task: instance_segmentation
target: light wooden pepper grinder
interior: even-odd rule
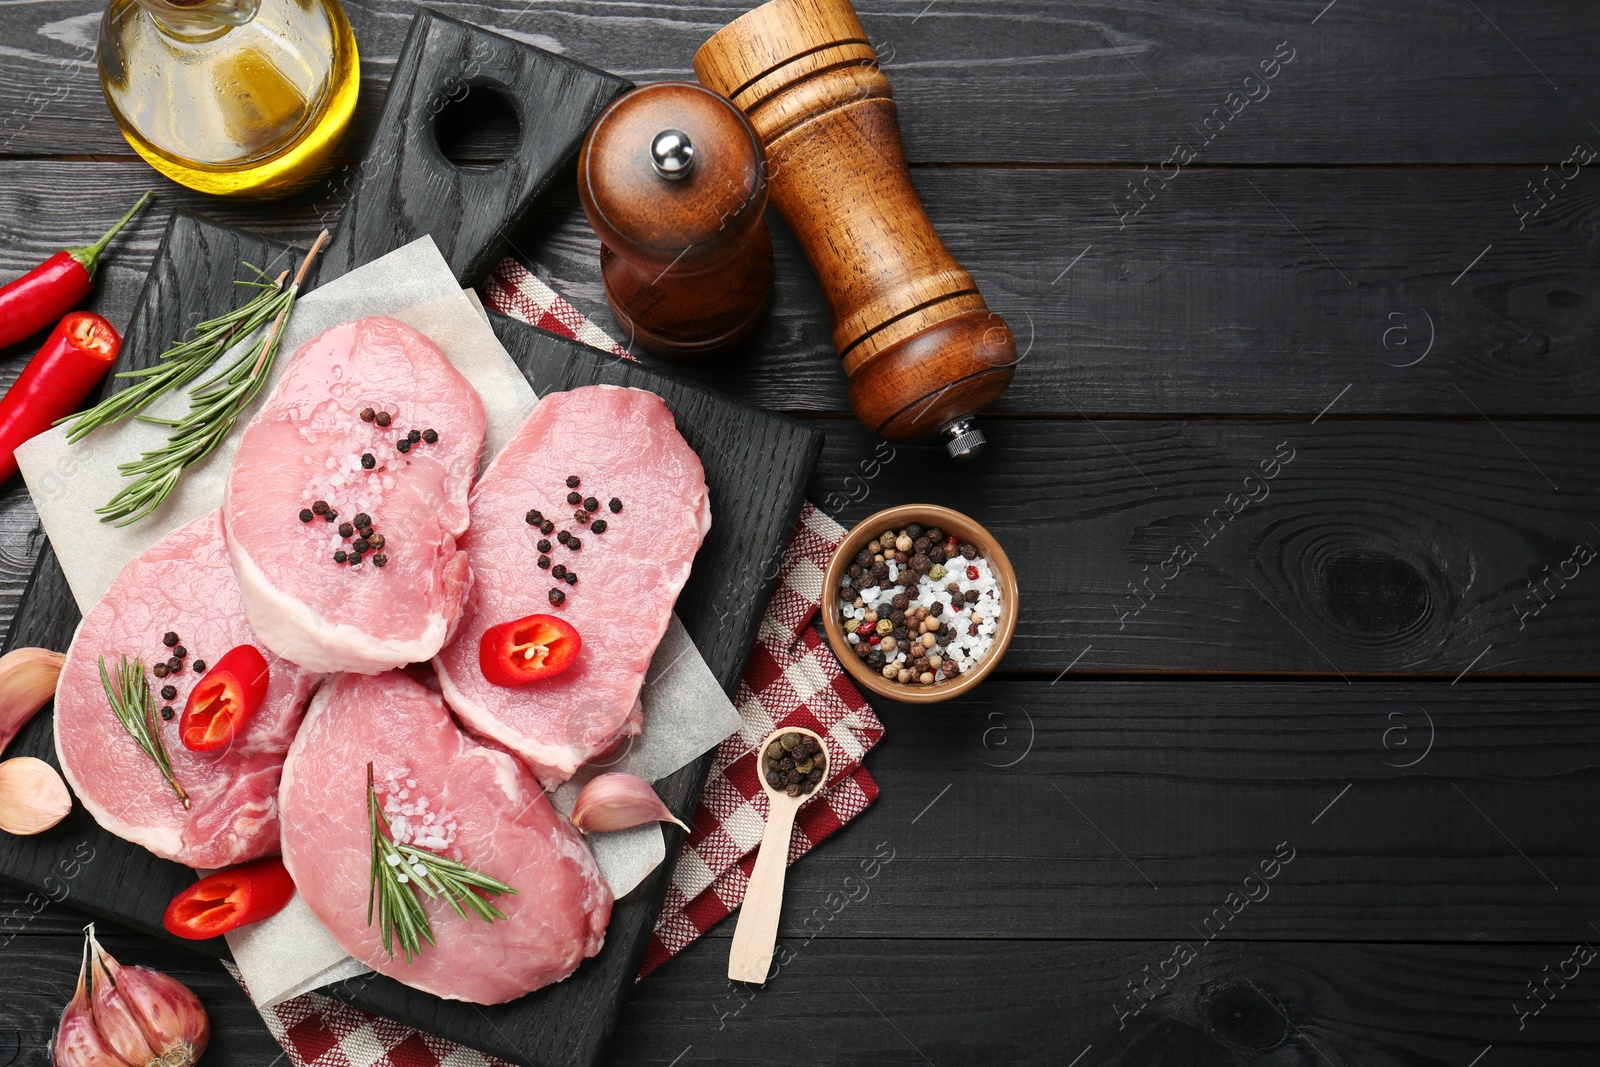
[[[747,119],[724,98],[693,82],[662,82],[644,86],[617,99],[593,124],[580,151],[577,185],[584,213],[602,241],[602,270],[607,296],[619,324],[648,351],[663,358],[686,359],[721,354],[745,339],[759,324],[769,302],[773,273],[771,237],[763,216],[769,196],[764,153]]]
[[[883,436],[897,440],[943,431],[952,457],[972,456],[984,445],[972,416],[1000,396],[1012,379],[1017,358],[1014,336],[1001,317],[988,309],[971,276],[953,258],[934,230],[909,178],[890,84],[849,0],[772,0],[719,30],[698,50],[693,63],[702,84],[727,96],[749,117],[768,153],[772,200],[800,239],[826,292],[833,314],[833,339],[849,378],[851,403],[859,419]]]

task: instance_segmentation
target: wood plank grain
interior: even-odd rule
[[[1470,5],[1428,0],[1403,6],[1238,0],[1201,6],[1175,3],[1128,5],[1096,0],[1070,5],[1041,0],[860,0],[861,15],[894,85],[911,160],[950,162],[1161,162],[1182,142],[1212,163],[1343,162],[1558,162],[1574,140],[1592,138],[1584,105],[1600,86],[1591,58],[1600,45],[1600,30],[1581,7],[1558,0]],[[9,44],[0,78],[0,149],[17,155],[129,153],[104,109],[91,51],[101,5],[84,0],[0,7],[0,38]],[[565,2],[528,5],[515,0],[443,5],[446,12],[639,81],[691,77],[690,58],[700,43],[750,5]],[[415,6],[399,0],[354,0],[346,6],[361,49],[364,76],[360,114],[346,151],[358,156]],[[1273,62],[1280,49],[1294,59],[1263,80],[1261,64]]]
[[[1073,171],[928,170],[917,173],[918,188],[946,242],[976,277],[990,305],[1010,320],[1026,353],[998,413],[1319,414],[1337,398],[1332,414],[1585,415],[1600,413],[1600,371],[1590,354],[1600,339],[1600,180],[1586,169],[1519,233],[1515,208],[1526,200],[1530,171],[1194,171],[1173,180],[1140,215],[1122,222],[1112,203],[1136,172],[1100,169]],[[791,234],[777,224],[775,308],[746,352],[700,367],[653,363],[671,377],[719,389],[751,404],[786,411],[847,412],[844,377],[831,350],[825,301]],[[10,277],[110,222],[147,175],[141,165],[0,162],[0,277]],[[511,238],[513,251],[594,320],[616,332],[600,283],[597,240],[584,222],[566,179]],[[162,211],[152,210],[118,243],[103,274],[96,306],[121,323],[161,233]],[[309,196],[268,207],[214,203],[224,221],[305,244],[338,205]],[[196,195],[171,192],[158,205],[200,205]]]
[[[1600,867],[1593,845],[1593,801],[1600,786],[1600,703],[1592,687],[1574,685],[1306,684],[1074,681],[1070,675],[1058,684],[992,679],[970,696],[933,709],[875,703],[893,741],[876,747],[867,763],[883,792],[873,807],[791,869],[779,936],[971,938],[1177,939],[1214,944],[1244,940],[1513,942],[1600,938],[1588,925]],[[870,871],[870,896],[845,904]]]
[[[859,940],[828,938],[788,942],[789,962],[765,987],[730,984],[723,973],[726,939],[708,937],[638,987],[608,1063],[661,1066],[681,1054],[680,1064],[764,1065],[774,1062],[772,1044],[800,1032],[807,1063],[897,1065],[993,1064],[1077,1067],[1312,1067],[1322,1064],[1466,1066],[1493,1044],[1483,1064],[1586,1066],[1593,1060],[1593,1016],[1600,998],[1600,984],[1586,969],[1520,1030],[1512,1005],[1546,966],[1557,969],[1583,935],[1562,944],[1532,947],[1214,943],[1164,982],[1159,969],[1174,953],[1174,943]],[[1151,1001],[1141,1012],[1129,986],[1147,981]]]
[[[1337,679],[1366,673],[1425,672],[1448,681],[1461,674],[1600,672],[1600,515],[1593,425],[1588,422],[1327,420],[989,420],[989,448],[970,467],[952,469],[936,441],[887,445],[852,421],[820,420],[829,440],[809,495],[848,527],[883,507],[929,499],[975,516],[998,537],[1018,570],[1022,602],[1017,632],[1004,667],[1053,677],[1060,671],[1310,672]]]

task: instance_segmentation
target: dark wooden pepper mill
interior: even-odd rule
[[[750,118],[767,152],[773,201],[801,241],[827,294],[833,314],[833,339],[849,378],[851,403],[860,420],[888,439],[903,439],[943,430],[952,456],[975,455],[985,441],[971,418],[1009,386],[1017,360],[1015,339],[1003,319],[988,309],[972,278],[946,250],[919,201],[905,161],[891,88],[849,0],[772,0],[718,31],[697,52],[693,64],[702,83],[728,96]]]
[[[769,302],[773,273],[771,236],[763,216],[768,199],[765,159],[759,139],[742,113],[722,97],[693,82],[663,82],[644,86],[617,99],[593,124],[580,152],[577,185],[585,214],[602,242],[602,269],[607,296],[619,324],[648,351],[663,358],[684,359],[721,354],[747,337],[759,324]]]

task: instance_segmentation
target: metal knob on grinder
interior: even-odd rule
[[[663,82],[644,86],[617,99],[592,125],[579,155],[578,186],[583,211],[602,242],[602,270],[608,300],[621,327],[647,351],[662,358],[687,359],[720,354],[738,345],[758,327],[769,302],[773,273],[771,236],[763,217],[769,194],[763,150],[749,121],[725,99],[693,82]]]
[[[772,0],[719,30],[696,53],[693,64],[702,84],[725,94],[751,119],[770,160],[772,199],[808,254],[832,309],[834,343],[849,377],[851,406],[862,421],[885,438],[899,440],[942,431],[952,456],[974,455],[984,442],[971,417],[1000,396],[1012,379],[1017,358],[1015,339],[1003,319],[988,309],[973,279],[944,247],[919,200],[905,160],[891,88],[850,0]]]

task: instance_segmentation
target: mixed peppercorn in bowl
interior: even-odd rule
[[[964,514],[933,505],[908,505],[876,513],[853,528],[829,563],[824,581],[822,613],[830,644],[852,677],[875,693],[900,701],[922,703],[946,700],[977,684],[1003,656],[1014,632],[1017,592],[1013,566],[990,533]]]

